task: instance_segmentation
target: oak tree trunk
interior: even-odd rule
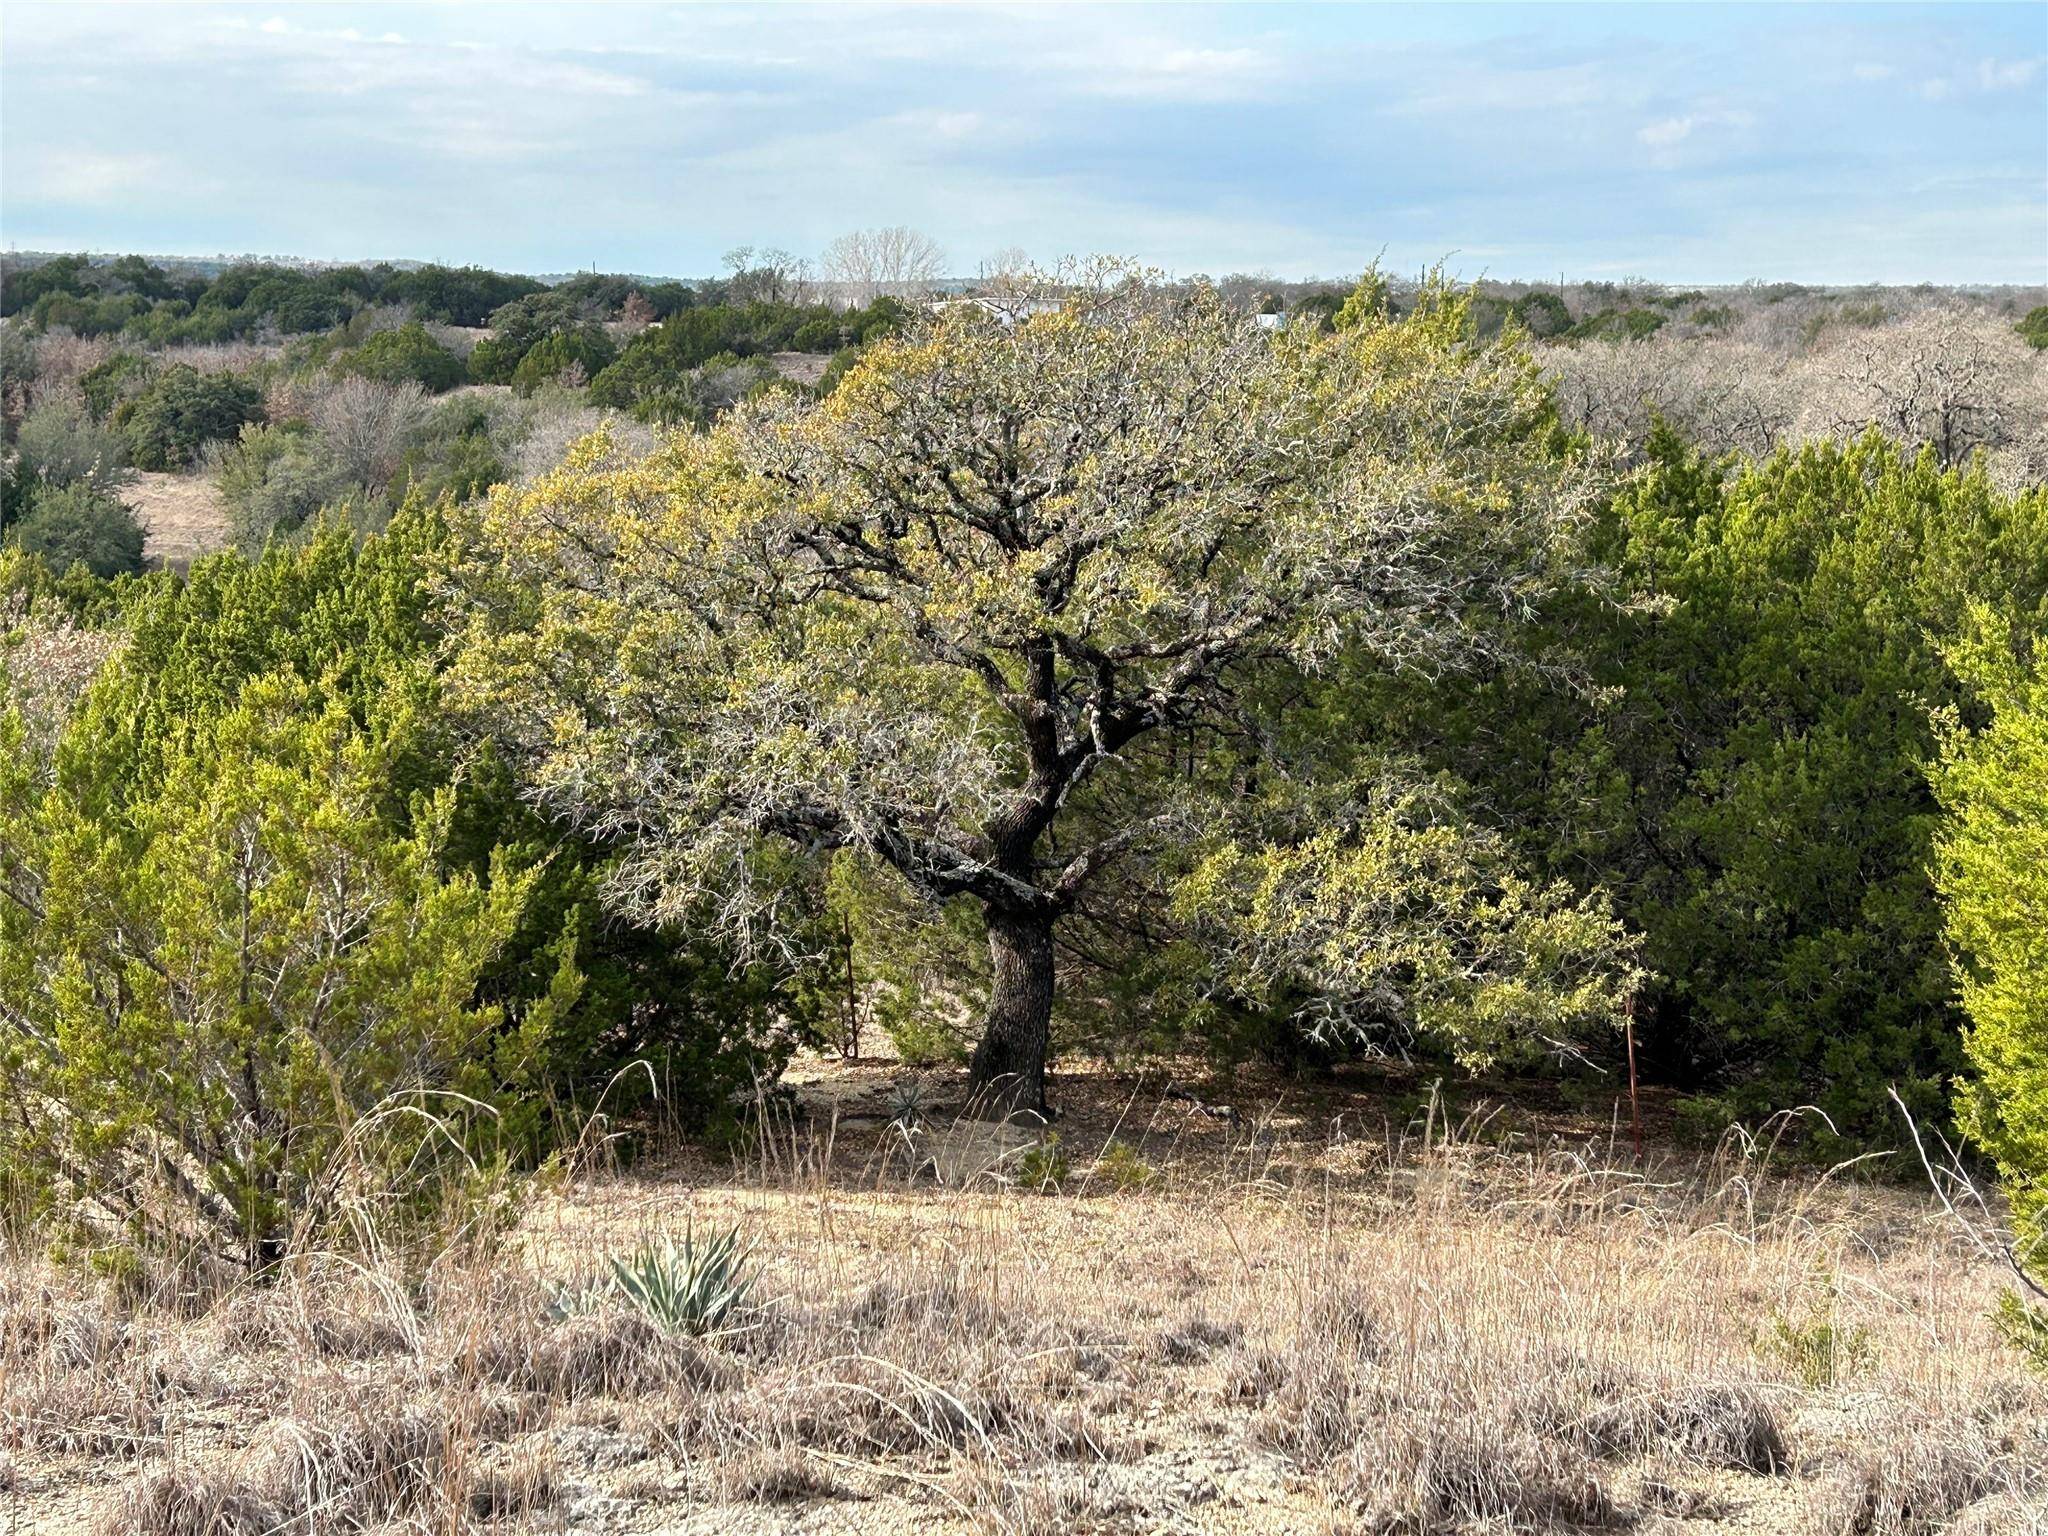
[[[1001,1117],[1024,1112],[1046,1118],[1045,1074],[1054,986],[1053,920],[1050,914],[1018,914],[990,907],[987,913],[987,930],[994,972],[984,1033],[970,1060],[970,1089],[976,1112]]]

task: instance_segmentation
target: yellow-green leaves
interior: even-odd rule
[[[154,680],[147,671],[105,679],[69,731],[63,772],[41,782],[8,780],[0,803],[0,1076],[14,1110],[0,1134],[0,1172],[63,1203],[100,1235],[138,1223],[255,1263],[276,1257],[291,1234],[332,1219],[345,1172],[358,1200],[412,1161],[420,1125],[378,1118],[396,1102],[465,1122],[573,1000],[578,982],[566,953],[554,987],[518,1031],[504,1032],[501,1008],[477,1001],[478,982],[520,926],[537,875],[499,859],[487,879],[443,867],[455,799],[446,786],[414,796],[398,829],[390,805],[406,779],[405,754],[421,728],[402,689],[375,701],[365,722],[339,692],[281,671],[247,680],[230,704],[155,742],[149,778],[136,780],[128,755],[93,751],[76,734],[133,711]]]
[[[1540,885],[1520,873],[1501,839],[1463,816],[1443,786],[1388,777],[1343,793],[1312,795],[1282,818],[1298,835],[1262,842],[1215,842],[1174,889],[1175,911],[1217,941],[1228,956],[1220,970],[1249,998],[1264,1005],[1289,994],[1302,999],[1308,1027],[1372,1040],[1403,1031],[1422,1034],[1472,1068],[1538,1051],[1618,1023],[1623,1000],[1636,982],[1635,945],[1600,897],[1580,898],[1561,884]]]
[[[1553,450],[1542,386],[1521,352],[1473,342],[1460,295],[1439,281],[1399,324],[1381,314],[1333,335],[1261,332],[1213,291],[1107,284],[1011,324],[960,306],[871,349],[825,404],[769,397],[633,463],[594,437],[539,482],[498,492],[472,523],[445,588],[459,645],[452,692],[468,717],[510,743],[534,800],[622,853],[610,890],[631,913],[664,921],[703,917],[758,939],[792,906],[757,847],[778,838],[808,856],[847,848],[893,869],[937,905],[959,896],[1048,919],[1109,879],[1160,898],[1158,857],[1190,828],[1241,824],[1231,761],[1270,749],[1275,733],[1255,712],[1341,652],[1381,665],[1447,668],[1499,648],[1508,621],[1579,570],[1588,473]],[[1567,977],[1611,934],[1504,878],[1480,894],[1447,879],[1445,861],[1399,871],[1415,941],[1439,901],[1472,926],[1446,953],[1479,953],[1477,981],[1419,949],[1380,967],[1387,982],[1412,981],[1416,1010],[1458,1008],[1475,1056],[1534,1018],[1560,1030],[1597,1002],[1543,987],[1544,965]],[[1328,847],[1317,870],[1275,872],[1273,894],[1313,909],[1303,928],[1361,926],[1368,915],[1356,849]],[[1327,954],[1318,964],[1333,987],[1350,984]]]
[[[2048,1278],[2048,674],[2041,670],[2041,634],[2033,636],[2034,656],[2015,657],[2006,626],[1980,607],[1975,613],[1974,640],[1957,648],[1951,658],[1994,710],[1989,728],[1973,736],[1951,725],[1933,782],[1950,819],[1937,844],[1935,869],[1968,1021],[1963,1042],[1979,1080],[1964,1087],[1957,1106],[1966,1132],[1996,1160],[2011,1198],[2025,1265],[2034,1273]]]

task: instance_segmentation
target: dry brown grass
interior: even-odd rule
[[[194,560],[227,547],[231,541],[228,510],[212,477],[197,473],[135,472],[120,486],[120,498],[132,507],[145,533],[145,560],[151,565],[183,569]]]
[[[1998,1284],[1913,1191],[1777,1171],[1753,1143],[1637,1167],[1593,1127],[1498,1113],[1410,1129],[1385,1097],[1241,1088],[1240,1126],[1106,1078],[1065,1084],[1069,1193],[1045,1197],[1003,1185],[1003,1162],[966,1187],[937,1184],[873,1110],[887,1068],[833,1068],[739,1171],[688,1153],[638,1175],[594,1177],[542,1195],[506,1244],[369,1260],[309,1260],[271,1286],[192,1295],[147,1276],[118,1287],[22,1255],[0,1277],[0,1432],[18,1530],[96,1530],[154,1536],[367,1530],[1184,1532],[1737,1531],[1857,1536],[2048,1531],[2048,1390],[2000,1346],[1984,1316]],[[740,1327],[700,1342],[667,1335],[619,1303],[551,1317],[551,1286],[589,1279],[604,1255],[692,1222],[700,1233],[737,1223],[754,1247],[759,1306]],[[1116,1192],[1089,1169],[1114,1137],[1159,1171],[1140,1191]]]

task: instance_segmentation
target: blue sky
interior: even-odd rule
[[[442,259],[516,269],[707,273],[742,242],[813,253],[845,228],[907,222],[936,236],[960,273],[997,249],[1129,255],[1179,271],[1341,275],[1379,256],[1401,271],[1444,257],[1464,275],[1973,282],[2048,282],[2048,5],[1950,6],[771,6],[57,5],[9,2],[0,31],[0,236],[16,248]]]

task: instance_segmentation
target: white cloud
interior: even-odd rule
[[[1086,47],[1051,57],[1046,61],[1072,78],[1078,88],[1094,96],[1199,103],[1255,98],[1281,77],[1278,59],[1256,48],[1189,48],[1146,32],[1120,36],[1113,33],[1091,39]]]
[[[1980,61],[1978,69],[1978,82],[1981,89],[1987,92],[2023,88],[2032,82],[2042,69],[2043,62],[2040,58],[2002,61],[1988,58]]]
[[[1352,270],[1383,249],[1398,266],[1450,252],[1513,276],[1600,261],[1664,276],[1815,274],[1824,260],[1920,275],[2040,274],[2042,46],[2028,29],[1962,11],[1947,25],[1808,19],[1767,51],[1739,19],[1706,30],[1650,6],[1612,15],[1449,8],[1422,18],[1391,8],[888,6],[491,7],[334,11],[272,0],[243,7],[20,6],[7,11],[5,198],[14,237],[59,230],[71,245],[160,246],[175,229],[198,241],[327,255],[433,255],[550,270],[590,259],[646,271],[710,271],[724,246],[752,241],[811,251],[848,226],[905,222],[927,229],[971,269],[973,253],[1018,243],[1040,254],[1112,249],[1185,269]],[[2011,181],[1950,194],[1923,235],[1866,239],[1837,257],[1828,230],[1887,228],[1916,181],[1982,160],[1993,142]],[[194,186],[234,142],[233,174]],[[1918,105],[1926,81],[1944,106]]]
[[[1209,81],[1242,79],[1266,74],[1268,66],[1266,57],[1252,48],[1232,49],[1173,49],[1161,56],[1153,67],[1153,73],[1174,78]]]
[[[1699,135],[1718,132],[1739,134],[1755,125],[1754,115],[1744,110],[1705,110],[1658,119],[1645,124],[1637,130],[1636,139],[1653,152],[1651,157],[1660,164],[1674,164],[1678,150]]]
[[[1534,67],[1462,66],[1437,58],[1419,73],[1410,94],[1389,104],[1386,110],[1397,115],[1449,114],[1464,119],[1487,113],[1544,113],[1586,110],[1640,99],[1644,84],[1593,61]]]
[[[1652,147],[1664,147],[1676,144],[1689,137],[1699,121],[1691,115],[1664,119],[1645,125],[1638,130],[1637,137],[1639,141]]]
[[[55,203],[77,205],[116,202],[142,190],[163,184],[168,164],[161,156],[148,153],[109,153],[63,147],[39,154],[20,175],[22,186],[9,190],[25,190],[32,196]]]
[[[1940,102],[1967,95],[1989,95],[2028,88],[2039,77],[2048,61],[2040,57],[2011,59],[1987,57],[1979,60],[1974,67],[1961,65],[1921,80],[1914,89],[1921,98],[1930,102]]]
[[[893,114],[887,121],[914,134],[947,141],[965,140],[977,134],[984,124],[982,114],[975,112],[916,108]]]

